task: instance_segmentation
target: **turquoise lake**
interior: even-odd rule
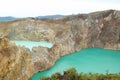
[[[52,43],[43,41],[38,42],[28,41],[11,41],[12,43],[16,43],[15,44],[20,46],[24,46],[30,49],[31,51],[33,47],[35,47],[39,46],[51,48],[53,45]]]
[[[73,67],[77,69],[76,70],[80,73],[80,72],[87,73],[91,72],[94,73],[104,73],[102,74],[106,73],[107,69],[109,72],[110,73],[116,73],[120,72],[120,50],[108,50],[100,48],[86,48],[88,49],[84,49],[78,52],[74,52],[74,53],[61,57],[58,61],[57,60],[54,66],[53,66],[49,69],[45,71],[41,72],[39,72],[35,74],[32,76],[32,80],[38,80],[41,78],[39,77],[45,76],[49,76],[56,72],[64,73],[62,72],[68,69]]]

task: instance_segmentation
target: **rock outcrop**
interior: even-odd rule
[[[108,11],[95,12],[88,14],[81,14],[68,16],[62,17],[58,19],[37,19],[31,18],[20,20],[5,22],[1,22],[0,25],[0,35],[3,35],[7,37],[5,38],[1,38],[0,41],[0,68],[0,79],[7,80],[27,80],[33,73],[47,69],[54,65],[55,61],[59,59],[60,57],[73,52],[78,51],[83,48],[94,47],[106,48],[107,49],[120,50],[120,11],[112,10],[106,10]],[[39,47],[34,47],[31,52],[27,49],[22,47],[16,46],[8,42],[6,38],[10,40],[21,40],[42,41],[48,41],[53,43],[55,45],[51,48]],[[12,76],[14,75],[15,77]]]
[[[17,46],[14,44],[9,43],[7,39],[5,38],[0,38],[0,80],[26,80],[30,77],[31,77],[35,70],[34,71],[33,66],[31,61],[31,57],[28,53],[29,51],[25,48],[24,48]]]

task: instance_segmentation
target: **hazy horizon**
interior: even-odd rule
[[[95,12],[97,11],[110,10],[108,9],[120,10],[120,6],[119,6],[120,1],[118,0],[51,0],[53,1],[49,0],[0,0],[0,17],[12,16],[15,17],[34,17],[38,16],[55,15],[70,15],[74,14]]]

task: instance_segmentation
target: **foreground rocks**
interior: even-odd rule
[[[0,39],[0,67],[0,80],[27,80],[35,73],[49,68],[54,65],[55,61],[59,59],[62,56],[73,52],[78,51],[83,48],[94,47],[106,48],[107,49],[120,50],[120,11],[112,10],[108,10],[106,11],[96,12],[88,14],[81,14],[68,16],[59,18],[60,19],[42,19],[42,20],[31,18],[20,20],[5,22],[0,23],[0,35],[4,35]],[[31,52],[27,49],[23,47],[16,46],[15,44],[11,44],[8,40],[21,40],[42,41],[48,41],[53,43],[55,45],[51,48],[39,47],[34,47]],[[6,38],[3,37],[6,36]]]
[[[19,47],[13,44],[10,44],[6,38],[0,38],[0,80],[26,80],[30,77],[31,77],[34,72],[33,65],[31,63],[31,57],[28,53],[29,51],[25,48]]]

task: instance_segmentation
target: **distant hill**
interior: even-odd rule
[[[20,18],[10,17],[12,16],[9,16],[5,17],[0,17],[0,21],[9,21],[18,19]]]
[[[49,15],[45,16],[37,16],[36,18],[42,19],[51,18],[58,18],[64,16],[62,15]]]
[[[64,16],[62,15],[47,15],[45,16],[41,16],[33,17],[39,19],[54,18],[58,18]],[[20,19],[21,18],[11,17],[13,16],[8,16],[6,17],[0,17],[0,22],[4,21],[8,21]],[[27,17],[26,16],[26,18],[27,18]]]

